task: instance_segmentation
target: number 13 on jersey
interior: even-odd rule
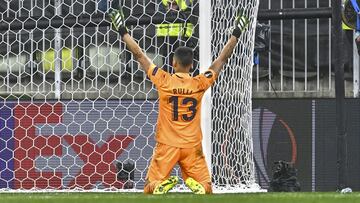
[[[178,105],[187,106],[190,104],[190,105],[187,110],[191,112],[191,114],[186,114],[180,115],[183,120],[186,121],[192,121],[194,118],[197,112],[197,106],[198,102],[196,99],[189,97],[182,99],[182,101],[178,101],[181,100],[178,96],[171,96],[169,99],[169,103],[172,103],[173,109],[173,119],[174,121],[178,121],[179,117],[179,106],[180,108],[182,107]]]

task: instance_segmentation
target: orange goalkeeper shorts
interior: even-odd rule
[[[152,193],[156,186],[165,180],[169,178],[171,172],[175,165],[178,163],[181,169],[182,176],[185,181],[189,176],[201,184],[202,184],[206,191],[206,193],[212,193],[211,182],[209,171],[206,164],[205,158],[203,154],[201,144],[193,148],[180,148],[174,147],[159,143],[157,143],[154,152],[147,174],[146,181],[144,189],[144,193]]]

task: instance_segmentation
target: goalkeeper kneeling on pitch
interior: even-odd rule
[[[216,60],[214,61],[206,72],[193,78],[189,73],[193,65],[193,50],[186,47],[180,47],[175,50],[174,57],[172,66],[176,73],[171,74],[154,65],[152,61],[147,57],[136,42],[128,33],[125,23],[125,19],[121,6],[118,10],[113,10],[109,15],[113,24],[113,28],[119,32],[123,40],[149,78],[155,85],[159,93],[159,112],[155,137],[157,142],[151,162],[147,173],[144,193],[160,194],[164,194],[171,190],[178,182],[178,177],[169,175],[173,168],[177,163],[180,165],[183,178],[187,187],[195,194],[207,194],[212,193],[211,179],[202,150],[202,134],[200,124],[201,101],[205,92],[215,81],[222,69],[224,65],[231,56],[241,34],[249,26],[249,18],[245,16],[242,10],[239,10],[235,22],[234,32]]]

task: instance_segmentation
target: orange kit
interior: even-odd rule
[[[182,174],[184,180],[191,177],[203,185],[207,193],[211,193],[211,180],[202,150],[201,142],[202,140],[202,134],[200,125],[201,117],[201,101],[205,91],[216,81],[216,73],[211,70],[192,78],[188,73],[179,73],[171,74],[153,65],[148,71],[148,76],[155,85],[159,93],[159,112],[155,139],[157,142],[154,152],[153,157],[148,170],[144,191],[146,193],[151,193],[157,185],[168,178],[174,166],[178,163],[180,166]]]

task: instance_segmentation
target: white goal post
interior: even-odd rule
[[[202,106],[202,116],[203,146],[209,168],[211,172],[214,191],[220,193],[247,192],[257,192],[261,191],[255,180],[251,130],[251,88],[255,27],[259,0],[174,0],[178,6],[164,5],[165,0],[65,0],[45,1],[41,0],[13,1],[0,0],[0,14],[4,17],[0,25],[0,127],[0,191],[11,192],[44,192],[113,191],[141,192],[145,183],[145,177],[155,144],[154,135],[158,110],[158,102],[156,90],[144,73],[138,69],[138,64],[127,50],[118,33],[113,31],[106,16],[108,9],[123,3],[130,33],[155,63],[171,73],[172,52],[181,44],[194,48],[195,60],[192,74],[196,75],[207,69],[229,39],[237,9],[240,5],[251,17],[251,26],[241,37],[235,51],[215,85],[204,96]],[[182,176],[177,166],[171,174]],[[185,190],[183,184],[178,189]]]

